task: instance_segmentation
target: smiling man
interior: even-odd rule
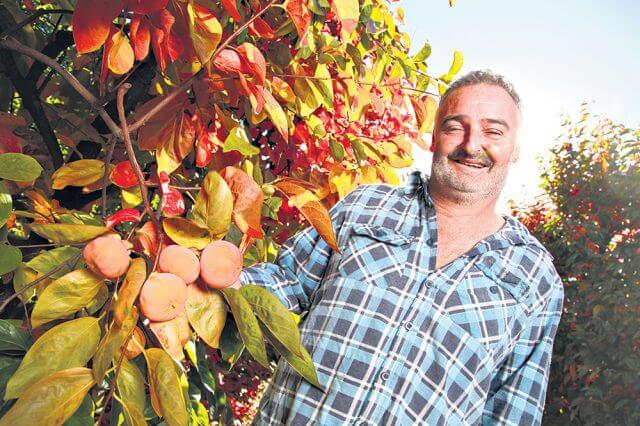
[[[385,425],[540,424],[542,415],[553,342],[561,312],[563,288],[549,253],[515,218],[496,213],[495,207],[511,164],[518,159],[517,137],[521,119],[520,100],[513,87],[500,76],[487,71],[475,71],[455,81],[441,99],[433,134],[433,162],[430,176],[412,173],[407,186],[363,185],[332,207],[331,215],[341,252],[334,252],[310,227],[285,242],[275,263],[255,265],[242,271],[241,282],[266,286],[294,312],[305,314],[301,327],[302,341],[313,357],[323,389],[312,386],[281,359],[255,420],[255,424],[320,425],[352,424]]]

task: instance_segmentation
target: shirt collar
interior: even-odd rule
[[[484,242],[489,245],[489,248],[494,250],[504,248],[513,245],[520,245],[535,244],[536,242],[530,234],[527,228],[511,215],[505,214],[502,215],[506,222],[500,230],[485,239]],[[407,183],[407,194],[417,194],[422,192],[424,202],[430,207],[434,206],[428,188],[429,175],[418,170],[410,172]]]

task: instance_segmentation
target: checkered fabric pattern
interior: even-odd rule
[[[241,282],[267,287],[292,311],[305,314],[300,325],[303,344],[313,357],[324,392],[300,377],[283,359],[279,363],[272,381],[263,398],[254,425],[322,425],[449,425],[482,424],[535,425],[541,422],[554,336],[561,314],[563,287],[550,255],[522,224],[508,215],[502,229],[483,240],[459,258],[437,270],[435,266],[438,244],[435,211],[428,190],[428,176],[414,171],[407,186],[365,185],[356,189],[330,210],[341,253],[333,252],[311,227],[290,238],[282,247],[277,262],[257,264],[242,271]]]

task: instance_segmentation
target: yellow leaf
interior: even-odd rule
[[[92,367],[93,376],[97,383],[101,383],[114,358],[120,358],[121,354],[121,347],[131,336],[136,325],[138,318],[137,308],[133,307],[131,313],[121,325],[114,321],[102,340],[99,345],[93,358]]]
[[[148,379],[151,397],[152,405],[157,414],[163,418],[169,426],[183,426],[188,424],[188,417],[186,405],[183,396],[179,377],[174,362],[171,358],[163,349],[156,348],[152,348],[145,351],[145,356],[147,363]]]
[[[114,307],[114,319],[115,323],[121,325],[131,316],[134,303],[139,294],[140,290],[146,279],[147,275],[147,271],[146,264],[143,258],[132,259],[124,280],[117,294]]]
[[[358,23],[360,12],[359,0],[334,0],[332,3],[332,10],[337,16],[341,23],[341,37],[344,45],[347,42],[351,41],[351,34],[356,27]]]
[[[33,309],[31,319],[33,327],[39,327],[42,325],[54,320],[67,317],[83,308],[87,307],[99,293],[100,289],[106,286],[104,280],[97,276],[87,269],[78,269],[67,274],[58,279],[46,287],[39,296]]]
[[[142,197],[140,188],[139,184],[135,186],[127,189],[121,189],[121,196],[122,204],[123,208],[134,208],[142,203]]]
[[[19,397],[34,383],[54,372],[70,368],[84,366],[96,351],[100,338],[100,328],[97,317],[84,317],[62,323],[47,331],[34,343],[26,354],[17,370],[7,384],[5,399],[11,399]]]
[[[147,425],[143,412],[145,405],[145,387],[144,378],[142,374],[135,364],[130,361],[126,358],[123,358],[117,381],[117,391],[120,397],[126,422],[130,426]]]
[[[31,230],[42,237],[59,244],[68,244],[85,242],[93,239],[111,230],[109,228],[102,226],[78,224],[39,224],[33,223],[29,225]]]
[[[155,322],[151,322],[149,326],[166,352],[176,361],[181,361],[184,357],[184,352],[183,347],[188,341],[191,333],[187,316],[185,312],[181,312],[177,317],[167,321]],[[196,285],[197,284],[193,284],[189,287]]]
[[[100,160],[90,159],[84,159],[67,163],[53,173],[52,178],[52,189],[59,190],[69,186],[76,186],[81,187],[102,180],[104,173],[104,162]]]
[[[188,286],[187,291],[186,311],[189,322],[200,338],[211,347],[215,348],[219,348],[219,339],[224,327],[227,311],[225,306],[224,299],[218,291],[202,287],[196,283]]]
[[[189,34],[195,51],[199,61],[203,64],[207,63],[221,40],[222,33],[222,29],[220,24],[211,10],[191,0],[187,6],[187,12],[189,20]]]
[[[182,246],[190,248],[191,247],[200,250],[204,248],[212,239],[208,229],[192,220],[181,217],[172,217],[170,218],[166,218],[163,222],[163,228],[166,233],[173,241]]]
[[[82,402],[83,398],[94,384],[91,372],[88,368],[79,367],[67,369],[50,374],[28,388],[23,395],[0,420],[0,426],[12,426],[61,425],[74,414]]]
[[[206,175],[193,208],[193,219],[198,222],[208,227],[210,232],[213,237],[218,239],[223,238],[226,234],[231,223],[234,202],[232,193],[228,185],[217,171],[211,171]]]

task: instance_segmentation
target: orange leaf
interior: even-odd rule
[[[108,67],[114,74],[121,75],[126,73],[132,68],[134,61],[134,53],[128,39],[127,39],[122,31],[117,31],[111,38],[112,44],[108,54]]]
[[[144,59],[148,55],[150,40],[150,32],[149,25],[147,20],[136,14],[131,20],[130,31],[130,36],[133,46],[135,57],[135,59],[140,60]]]
[[[156,152],[158,167],[158,173],[163,172],[170,173],[177,169],[182,161],[193,149],[195,137],[195,129],[189,116],[183,112],[177,116],[163,128],[161,135],[162,139],[162,144]]]
[[[105,42],[109,36],[111,24],[114,19],[122,8],[122,1],[104,0],[78,0],[72,17],[73,35],[77,50],[79,54],[92,52],[100,48]]]
[[[264,57],[258,48],[252,44],[248,43],[244,43],[238,47],[237,50],[243,60],[243,68],[257,80],[259,84],[264,85],[266,77],[266,62]]]
[[[288,0],[285,5],[285,9],[291,20],[296,28],[299,38],[302,39],[307,32],[311,21],[311,17],[306,0]]]
[[[141,150],[150,150],[159,149],[165,138],[167,130],[166,129],[178,116],[182,114],[188,95],[182,92],[167,105],[163,108],[139,130],[138,137],[138,145]],[[135,114],[136,120],[141,117],[153,108],[164,99],[164,96],[158,96],[138,108]]]
[[[229,166],[221,170],[220,174],[227,183],[234,197],[233,214],[233,220],[242,232],[254,238],[262,238],[264,234],[260,226],[263,197],[263,193],[261,189],[253,179],[241,169]]]
[[[259,17],[258,17],[249,25],[249,32],[253,35],[257,37],[261,37],[265,39],[270,40],[276,37],[276,34],[266,21]]]
[[[308,189],[309,183],[293,178],[285,177],[279,179],[274,185],[288,197],[290,205],[297,207],[303,215],[311,224],[331,248],[340,252],[336,239],[329,212],[312,191]]]

